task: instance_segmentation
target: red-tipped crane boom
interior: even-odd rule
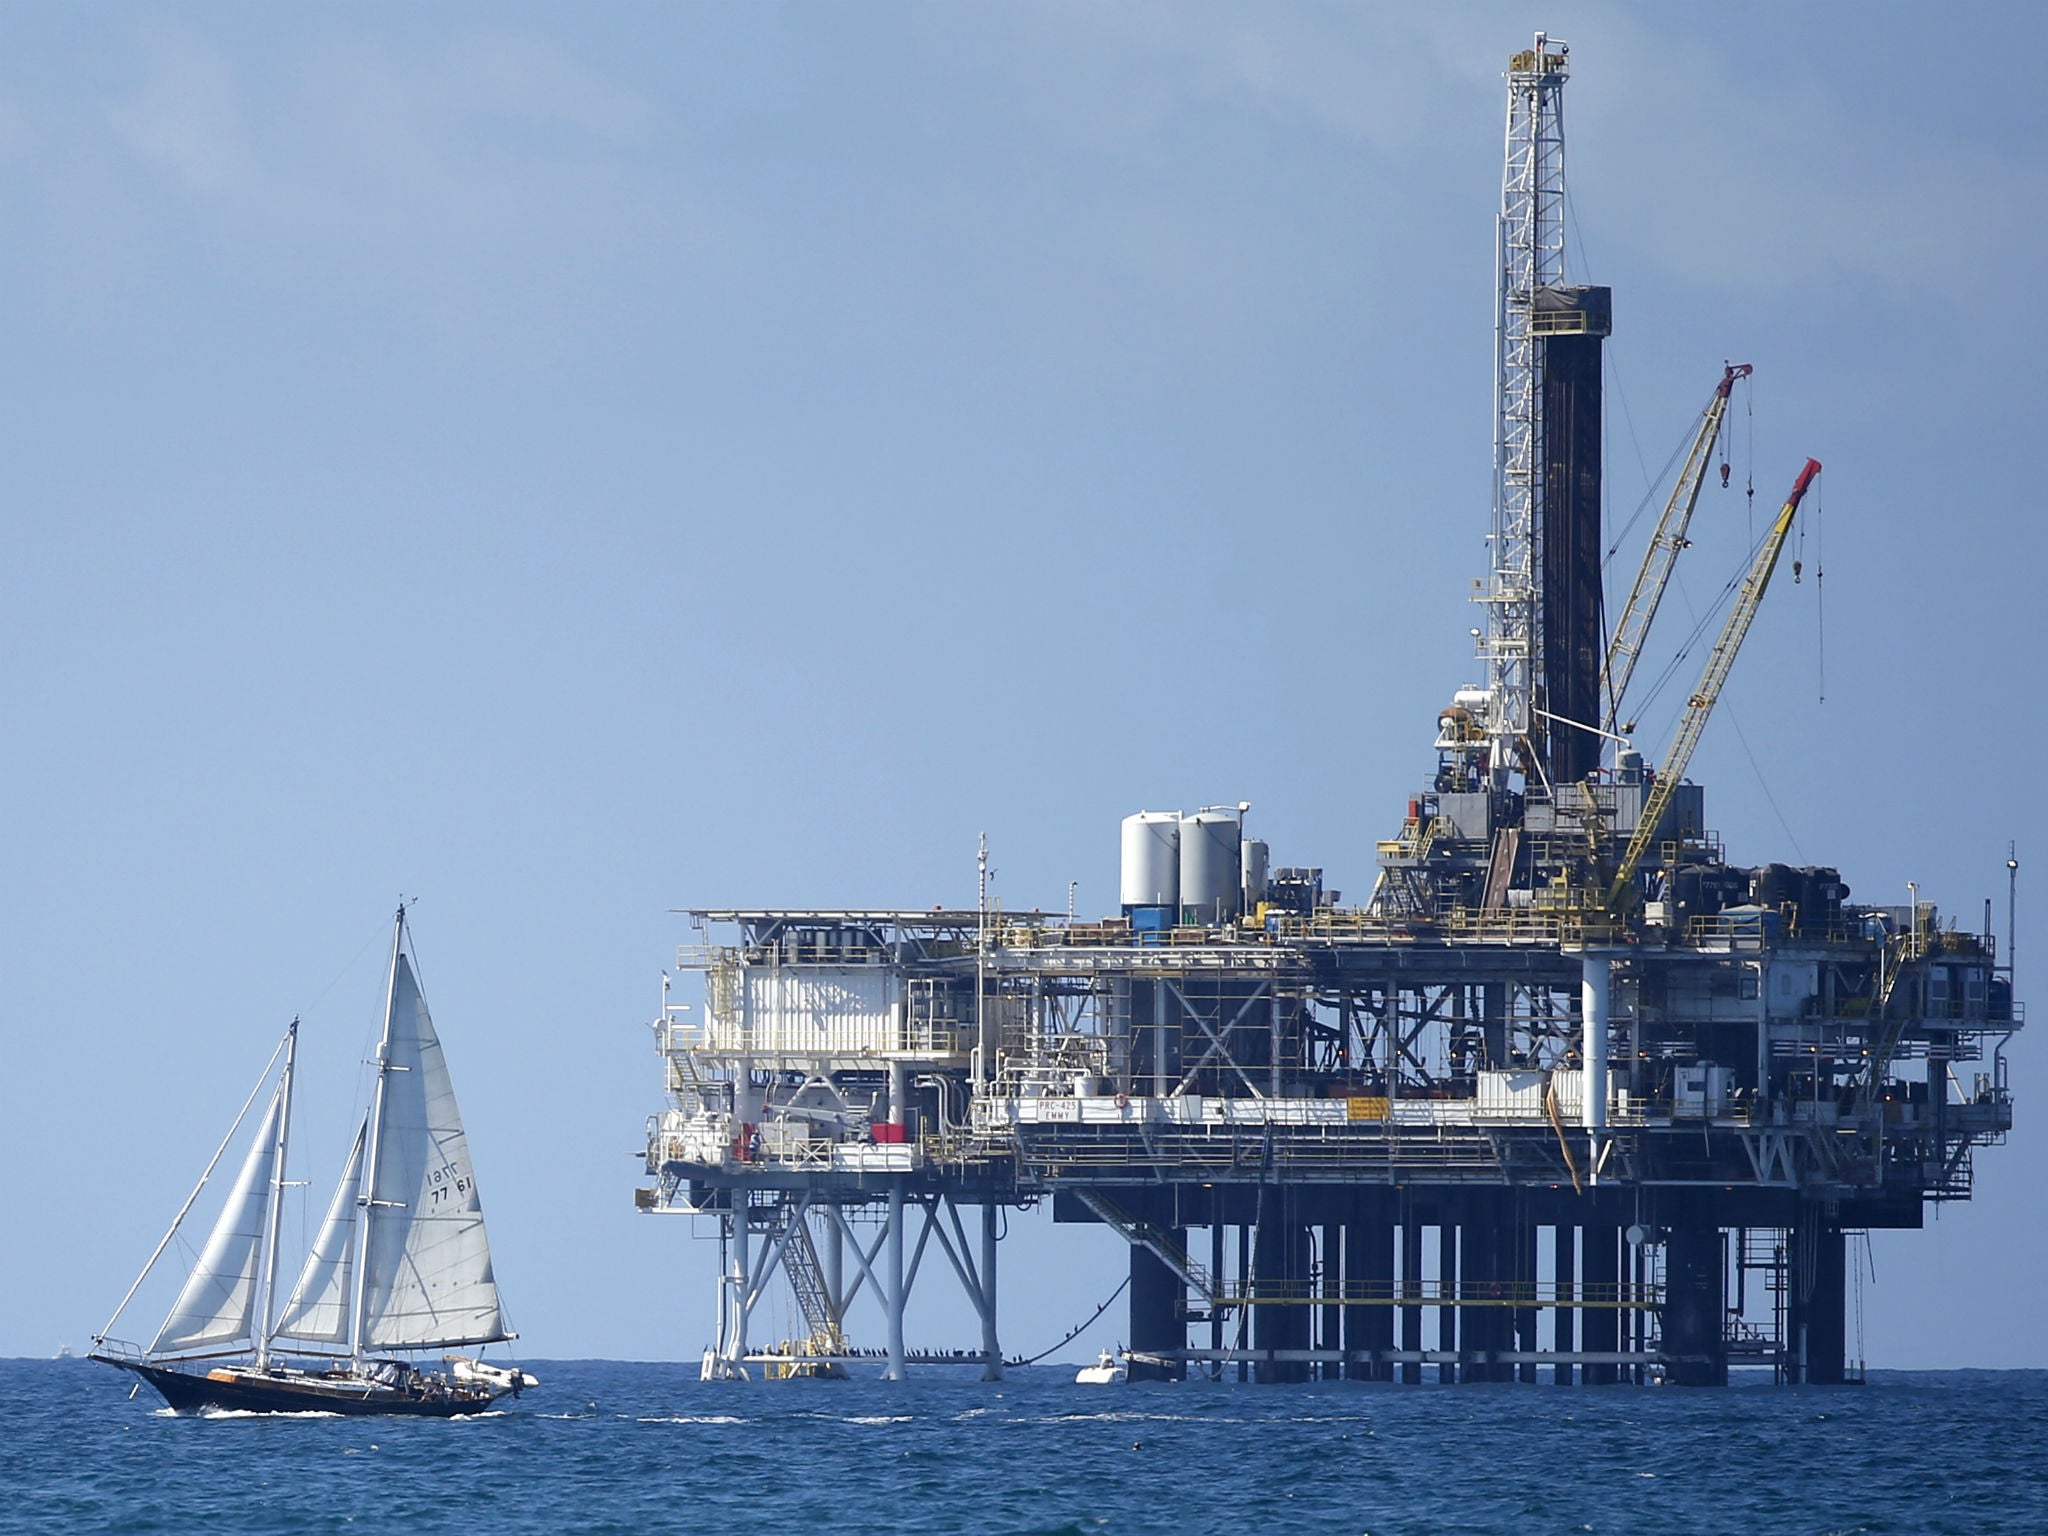
[[[1681,721],[1609,891],[1608,908],[1618,911],[1632,895],[1635,877],[1683,776],[1762,600],[1803,497],[1822,465],[1809,457],[1742,582],[1729,615]]]

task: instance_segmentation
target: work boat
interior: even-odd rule
[[[317,1236],[288,1295],[276,1305],[280,1212],[288,1152],[298,1020],[294,1020],[192,1195],[95,1344],[91,1358],[132,1372],[157,1390],[172,1408],[450,1417],[482,1411],[498,1398],[539,1384],[521,1369],[448,1354],[432,1369],[414,1363],[416,1353],[486,1345],[514,1338],[501,1309],[475,1178],[445,1059],[417,980],[402,906],[398,909],[374,1093]],[[112,1330],[172,1241],[268,1086],[271,1090],[233,1188],[166,1320],[147,1349],[114,1340]]]
[[[1120,1384],[1127,1380],[1128,1371],[1125,1361],[1118,1353],[1106,1350],[1100,1353],[1098,1360],[1094,1365],[1081,1367],[1076,1376],[1076,1384]]]

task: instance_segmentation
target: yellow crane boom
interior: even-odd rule
[[[1608,908],[1618,911],[1631,893],[1636,873],[1668,808],[1763,598],[1802,498],[1822,465],[1809,457],[1742,582],[1725,625],[1687,707],[1608,893]]]
[[[1603,691],[1606,701],[1604,727],[1610,733],[1617,731],[1620,708],[1679,552],[1686,546],[1686,533],[1714,450],[1734,383],[1752,374],[1753,365],[1724,365],[1724,375],[1709,402],[1611,638],[1603,668]]]

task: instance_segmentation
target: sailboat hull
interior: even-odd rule
[[[257,1372],[241,1367],[219,1368],[205,1373],[102,1356],[97,1358],[132,1372],[158,1392],[174,1411],[221,1410],[260,1413],[329,1413],[354,1416],[385,1415],[449,1418],[486,1411],[502,1392],[450,1382],[439,1376],[422,1377],[414,1384],[392,1386],[344,1373]]]

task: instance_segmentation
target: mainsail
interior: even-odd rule
[[[281,1313],[273,1336],[314,1343],[346,1344],[349,1338],[349,1319],[357,1211],[367,1122],[359,1129],[328,1211],[296,1284]]]
[[[289,1077],[282,1078],[242,1166],[240,1174],[196,1264],[151,1347],[151,1355],[211,1349],[254,1338],[261,1328],[254,1322],[260,1262],[273,1193],[280,1124],[289,1091]]]
[[[510,1337],[500,1307],[474,1173],[442,1049],[402,944],[394,959],[365,1210],[367,1227],[360,1290],[359,1349],[407,1349],[482,1344]]]

